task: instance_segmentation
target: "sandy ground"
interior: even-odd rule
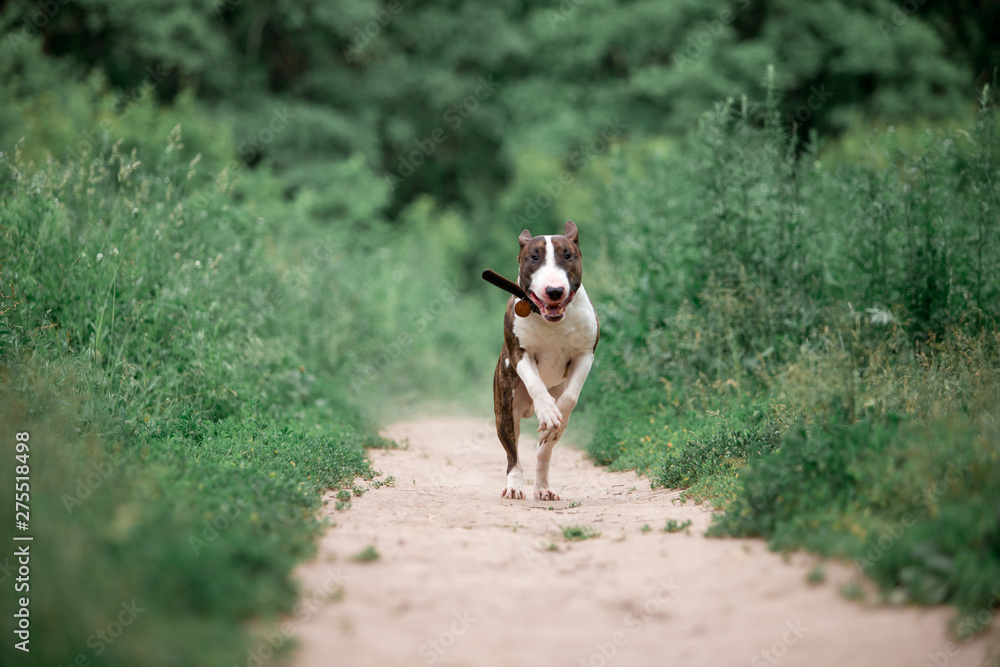
[[[371,451],[373,467],[396,479],[395,486],[369,490],[346,511],[335,511],[332,494],[324,511],[335,523],[322,538],[317,558],[299,569],[303,603],[286,626],[299,645],[289,661],[296,667],[445,665],[504,666],[723,665],[799,665],[951,667],[978,665],[997,658],[997,635],[954,644],[946,631],[951,609],[869,605],[844,599],[837,589],[857,576],[853,566],[826,562],[826,582],[808,585],[806,575],[818,561],[805,553],[785,557],[768,551],[763,541],[704,538],[712,514],[702,506],[678,503],[678,491],[650,490],[648,479],[595,467],[564,440],[555,450],[550,480],[564,501],[502,500],[505,458],[490,419],[433,419],[395,424],[383,432],[409,448]],[[574,542],[563,538],[561,526],[590,526],[601,535]],[[520,443],[528,491],[533,480],[533,444],[525,435]],[[690,532],[666,533],[661,530],[668,518],[692,521]],[[379,560],[358,563],[351,556],[374,544]]]

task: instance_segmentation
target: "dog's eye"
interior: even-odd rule
[[[573,257],[572,253],[568,252],[566,252],[564,256],[566,260],[571,260]]]
[[[539,255],[536,253],[532,255],[531,258],[534,261],[538,261],[539,259]]]

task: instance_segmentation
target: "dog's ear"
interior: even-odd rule
[[[565,224],[564,235],[573,243],[579,247],[579,242],[578,229],[575,223],[571,220],[567,220]]]
[[[525,228],[519,236],[519,241],[521,249],[522,248],[529,243],[532,238],[533,238],[531,232]]]

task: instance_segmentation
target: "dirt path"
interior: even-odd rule
[[[396,424],[384,430],[387,436],[410,444],[408,449],[371,452],[373,467],[396,479],[395,486],[370,490],[347,511],[325,510],[336,523],[321,540],[319,557],[299,569],[304,602],[288,626],[300,644],[291,661],[296,667],[454,665],[534,667],[629,665],[799,665],[951,667],[982,664],[990,639],[952,645],[945,631],[951,610],[868,606],[843,599],[837,589],[855,576],[852,566],[827,563],[825,583],[813,586],[804,579],[817,560],[801,553],[788,558],[769,552],[760,540],[708,539],[702,536],[711,514],[700,506],[675,504],[678,492],[650,490],[648,481],[630,473],[615,473],[593,466],[580,452],[561,442],[553,457],[551,479],[563,502],[500,499],[505,459],[490,419],[439,419]],[[592,526],[601,536],[571,543],[563,537],[559,526]],[[689,534],[661,532],[667,518],[693,521]],[[373,562],[356,562],[350,557],[373,544],[381,557]],[[529,490],[533,476],[532,444],[522,437],[521,451],[532,464],[525,469]]]

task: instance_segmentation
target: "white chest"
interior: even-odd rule
[[[565,380],[568,364],[576,357],[585,354],[592,354],[597,339],[598,329],[596,313],[582,285],[573,300],[567,308],[565,317],[558,323],[549,323],[537,313],[532,313],[528,318],[514,318],[513,330],[519,344],[534,361],[540,376],[546,387],[553,387]]]

